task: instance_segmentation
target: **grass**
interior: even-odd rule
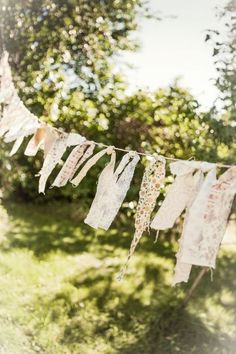
[[[46,353],[51,354],[93,354],[97,353],[108,354],[119,353],[123,354],[212,353],[236,353],[236,298],[235,294],[236,286],[236,249],[222,248],[214,276],[214,282],[207,273],[186,308],[180,307],[185,295],[199,269],[195,269],[192,275],[190,284],[178,286],[174,288],[170,286],[174,260],[174,246],[164,234],[157,245],[153,243],[154,235],[145,235],[130,265],[128,274],[122,283],[115,280],[122,265],[125,261],[133,230],[130,222],[120,219],[118,224],[107,232],[96,231],[88,227],[81,221],[82,215],[77,205],[56,203],[44,206],[6,203],[1,206],[0,263],[0,354]]]

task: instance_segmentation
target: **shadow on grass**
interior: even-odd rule
[[[119,220],[107,231],[97,231],[88,226],[84,222],[84,211],[75,204],[61,204],[57,203],[48,205],[38,205],[26,204],[22,205],[4,202],[4,206],[13,225],[6,234],[6,238],[7,242],[3,244],[4,250],[15,248],[27,248],[34,252],[35,256],[40,257],[46,256],[49,253],[58,250],[69,254],[73,254],[90,251],[91,247],[95,245],[101,255],[105,252],[104,245],[111,248],[121,248],[128,251],[134,231],[132,225],[126,221]],[[168,241],[160,242],[156,245],[153,244],[155,236],[153,232],[152,236],[147,234],[142,239],[142,247],[139,248],[139,252],[153,252],[162,257],[174,258],[173,249]]]
[[[65,291],[61,290],[48,299],[37,298],[37,302],[42,302],[44,307],[48,308],[51,320],[59,319],[61,308],[67,309],[63,314],[66,319],[63,323],[59,340],[61,344],[73,348],[71,353],[79,353],[79,344],[84,343],[90,344],[102,341],[109,344],[112,351],[97,352],[103,354],[107,353],[138,354],[168,354],[181,353],[208,354],[212,353],[221,354],[234,354],[229,347],[234,345],[232,339],[219,327],[211,325],[201,317],[207,306],[204,300],[218,291],[218,281],[223,285],[224,280],[222,276],[229,266],[224,258],[221,272],[215,276],[219,277],[215,287],[206,276],[186,308],[182,306],[184,294],[181,288],[172,288],[165,283],[165,275],[161,266],[158,270],[148,261],[142,265],[145,269],[144,274],[149,275],[138,282],[133,278],[125,279],[124,283],[117,283],[113,276],[118,270],[119,265],[113,265],[109,267],[102,265],[99,269],[89,268],[84,271],[80,271],[64,280],[74,291]],[[232,270],[229,274],[226,286],[230,291],[234,285],[236,262],[231,260]],[[216,303],[220,299],[221,293],[219,288],[219,292],[216,296]],[[77,296],[75,301],[75,291]]]
[[[156,246],[148,237],[143,237],[142,244],[138,249],[140,262],[132,275],[127,276],[123,283],[118,283],[115,276],[119,271],[121,261],[106,263],[107,256],[112,258],[117,250],[128,250],[133,231],[130,225],[127,231],[127,224],[118,223],[108,232],[96,232],[83,223],[84,212],[78,211],[74,205],[35,206],[25,205],[21,207],[7,203],[5,207],[14,226],[8,231],[3,247],[10,252],[15,248],[26,248],[32,250],[35,256],[42,257],[57,250],[73,255],[80,254],[81,252],[94,254],[100,261],[99,267],[91,266],[89,259],[85,268],[79,267],[63,278],[60,287],[43,294],[35,294],[32,306],[35,316],[41,311],[45,320],[42,326],[48,328],[57,324],[60,329],[57,341],[72,353],[83,353],[81,345],[97,353],[106,354],[116,353],[129,354],[170,354],[174,353],[215,354],[232,353],[233,342],[222,328],[207,323],[200,315],[207,313],[210,298],[213,306],[220,306],[221,310],[231,314],[232,321],[236,321],[235,317],[236,303],[234,295],[226,305],[222,291],[235,295],[236,285],[236,258],[234,253],[221,254],[212,283],[208,274],[206,274],[187,307],[181,307],[185,291],[191,284],[199,269],[193,271],[189,285],[184,285],[177,288],[170,287],[166,278],[166,270],[173,259],[173,249],[169,242],[163,239]],[[95,345],[102,342],[107,348],[100,352]],[[161,260],[156,263],[157,255]]]

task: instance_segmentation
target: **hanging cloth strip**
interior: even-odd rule
[[[172,174],[176,176],[174,181],[170,187],[164,200],[162,204],[154,218],[151,224],[151,228],[156,229],[158,234],[158,230],[165,230],[173,227],[177,219],[182,213],[186,208],[195,192],[195,181],[194,172],[198,170],[203,179],[203,172],[206,172],[210,170],[214,167],[214,164],[207,163],[203,163],[192,161],[178,161],[170,164],[170,169]]]
[[[8,62],[9,55],[5,50],[0,60],[0,103],[4,103],[5,105],[9,104],[15,91],[15,88],[13,82],[11,73],[11,69]]]
[[[136,212],[135,219],[135,233],[131,244],[126,263],[121,272],[118,278],[120,281],[126,273],[128,264],[142,236],[143,232],[149,230],[150,220],[151,214],[154,208],[162,186],[164,182],[165,174],[165,159],[160,156],[157,161],[154,157],[146,168],[143,177],[139,194],[139,199]]]
[[[135,168],[140,158],[137,153],[130,152],[124,155],[115,172],[114,170],[116,159],[115,150],[112,154],[110,163],[106,166],[100,175],[98,182],[96,194],[88,214],[84,222],[95,228],[101,228],[107,231],[118,212],[123,202],[131,183],[134,173]]]
[[[196,247],[190,249],[182,255],[183,262],[190,262],[195,265],[210,267],[215,269],[216,256],[218,251],[226,229],[228,219],[236,191],[236,167],[232,167],[222,174],[219,178],[213,185],[210,192],[207,203],[204,209],[202,220],[203,221],[198,227],[200,230],[200,239]]]
[[[60,171],[53,183],[52,186],[60,187],[65,186],[67,182],[71,180],[78,169],[93,153],[95,147],[95,143],[86,142],[76,146],[71,152]]]
[[[73,144],[77,143],[78,144],[83,142],[87,139],[78,134],[75,140],[74,134],[72,135],[61,132],[57,130],[48,128],[47,134],[46,134],[44,146],[45,152],[45,157],[43,165],[41,170],[39,173],[40,178],[39,181],[39,193],[44,193],[47,180],[49,176],[55,167],[60,161],[67,148]]]
[[[92,166],[96,164],[96,163],[100,158],[106,154],[112,154],[113,150],[114,150],[113,146],[109,146],[96,154],[90,158],[80,171],[78,174],[71,182],[74,186],[78,186],[84,178]]]
[[[42,124],[42,126],[38,128],[33,136],[28,143],[28,144],[24,153],[27,156],[35,156],[40,148],[41,147],[43,146],[45,139],[46,133],[46,129]]]
[[[20,99],[14,86],[12,79],[11,71],[10,67],[8,63],[8,53],[5,51],[1,59],[0,68],[1,75],[0,92],[0,102],[3,103],[3,113],[1,114],[0,127],[0,136],[4,136],[4,141],[7,143],[15,141],[12,149],[10,155],[13,155],[18,149],[23,141],[24,137],[34,134],[37,129],[40,125],[37,117],[31,113],[29,111],[24,105]]]
[[[197,190],[195,194],[195,197],[192,202],[186,213],[184,225],[181,237],[179,241],[179,250],[176,256],[177,258],[177,263],[175,269],[175,273],[173,281],[173,285],[182,281],[186,282],[188,281],[191,269],[193,263],[191,259],[191,254],[198,248],[200,240],[201,228],[203,224],[204,220],[204,212],[206,208],[211,189],[213,185],[216,181],[216,167],[213,167],[207,174],[203,182],[199,181]],[[188,260],[186,263],[186,256]]]

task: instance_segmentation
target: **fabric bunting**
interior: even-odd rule
[[[152,157],[144,171],[139,194],[139,198],[135,218],[135,230],[126,262],[118,279],[122,279],[126,272],[128,264],[144,232],[152,229],[157,231],[171,229],[179,217],[184,214],[183,230],[179,242],[179,249],[176,255],[177,260],[173,280],[174,285],[182,281],[187,282],[193,265],[215,268],[217,254],[226,229],[228,219],[236,191],[236,166],[219,166],[228,168],[217,180],[216,173],[217,164],[193,161],[178,161],[170,163],[170,169],[174,179],[173,183],[169,186],[163,202],[152,219],[152,214],[164,183],[166,170],[166,158],[160,156],[156,158]],[[19,149],[25,138],[30,137],[24,153],[24,155],[34,157],[41,148],[44,155],[43,165],[39,173],[39,193],[45,193],[46,184],[50,175],[63,158],[65,160],[51,187],[64,187],[69,181],[77,188],[89,171],[103,156],[110,155],[110,160],[99,175],[96,193],[85,221],[85,223],[96,229],[108,230],[122,205],[132,182],[136,166],[140,159],[140,153],[132,151],[127,152],[116,166],[116,148],[112,146],[106,146],[94,154],[95,147],[100,144],[89,140],[77,133],[66,133],[42,122],[28,110],[20,99],[13,83],[11,71],[8,61],[8,53],[4,52],[0,60],[0,135],[6,143],[13,143],[10,156],[14,155]]]

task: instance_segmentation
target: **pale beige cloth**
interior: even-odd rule
[[[229,215],[236,191],[236,167],[232,167],[222,174],[216,182],[212,185],[208,199],[206,204],[203,208],[202,222],[198,225],[199,237],[195,247],[192,248],[185,252],[182,258],[186,262],[190,262],[195,265],[210,267],[215,268],[216,257],[225,232]]]

